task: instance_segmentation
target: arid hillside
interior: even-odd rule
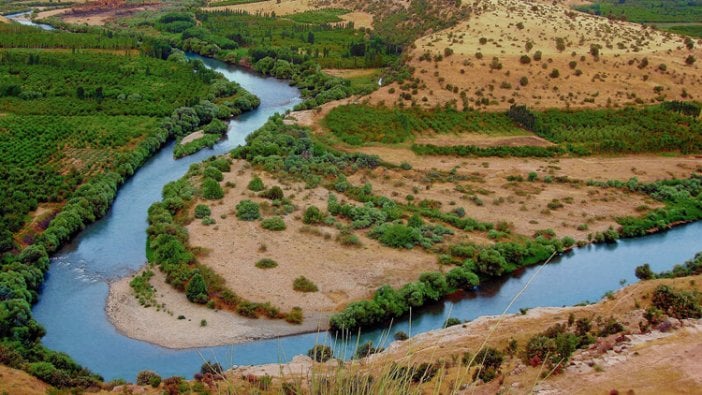
[[[470,15],[455,26],[419,38],[408,52],[410,66],[413,70],[414,81],[385,87],[372,95],[372,103],[383,101],[389,105],[399,101],[408,105],[411,101],[428,107],[454,101],[461,107],[505,109],[515,102],[538,108],[572,108],[618,106],[628,104],[649,104],[664,100],[681,100],[699,98],[702,93],[702,45],[694,40],[631,23],[610,20],[574,11],[561,4],[555,5],[533,1],[500,0],[475,2],[470,7]]]

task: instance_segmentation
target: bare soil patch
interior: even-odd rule
[[[0,393],[34,395],[43,395],[47,393],[51,387],[40,380],[21,370],[11,368],[0,364]]]
[[[268,13],[275,12],[276,15],[286,15],[308,11],[332,6],[331,2],[326,1],[306,0],[269,0],[257,2],[232,5],[218,6],[216,2],[209,2],[208,7],[204,7],[204,10],[213,11],[224,10],[243,11],[254,14],[259,13]]]
[[[460,207],[465,210],[466,216],[485,222],[497,223],[502,222],[509,224],[512,233],[531,237],[538,230],[553,229],[559,237],[570,236],[578,240],[586,240],[589,233],[607,230],[610,226],[617,227],[616,218],[629,215],[634,216],[643,215],[636,207],[647,207],[644,212],[662,205],[644,195],[624,192],[619,190],[564,183],[536,181],[510,182],[506,179],[510,176],[521,176],[526,180],[530,167],[538,174],[541,181],[549,174],[549,167],[554,164],[526,159],[509,161],[498,168],[492,166],[496,160],[491,159],[488,169],[477,160],[470,160],[461,164],[455,172],[458,176],[464,176],[465,180],[452,182],[435,181],[427,183],[427,175],[433,170],[418,170],[410,171],[379,169],[349,178],[352,183],[361,184],[366,181],[371,183],[375,193],[403,202],[408,195],[412,195],[415,203],[426,200],[440,203],[440,208],[444,213]],[[469,234],[468,241],[487,242],[482,235]]]
[[[203,137],[206,135],[203,131],[196,131],[186,136],[181,140],[180,144],[186,144],[193,141]]]
[[[267,187],[280,184],[286,196],[291,198],[297,210],[283,218],[288,229],[278,232],[263,229],[258,221],[248,222],[236,219],[234,207],[243,199],[249,199],[262,203],[266,202],[246,189],[253,174],[247,162],[235,161],[231,173],[225,173],[223,184],[232,183],[237,186],[228,189],[223,200],[218,202],[198,202],[211,205],[213,218],[218,222],[214,225],[206,226],[195,220],[187,226],[191,246],[203,248],[205,252],[197,259],[224,277],[229,288],[246,299],[258,302],[269,302],[285,311],[297,306],[302,307],[304,313],[335,311],[351,301],[369,297],[382,284],[398,286],[417,279],[422,272],[438,269],[435,256],[420,250],[398,250],[385,247],[357,232],[362,242],[362,247],[345,247],[335,240],[338,233],[336,228],[324,226],[304,226],[301,220],[303,210],[312,204],[325,211],[328,192],[325,188],[306,189],[299,183],[281,184],[266,174],[259,174]],[[319,292],[305,293],[293,291],[292,281],[299,276],[305,276],[319,286]],[[254,267],[257,261],[264,258],[274,259],[280,266],[265,270]],[[264,217],[272,216],[263,210]]]
[[[311,312],[306,312],[305,322],[300,325],[294,325],[281,320],[247,318],[224,311],[217,311],[188,301],[185,294],[176,290],[165,282],[165,276],[156,268],[150,282],[156,291],[156,302],[166,306],[158,310],[154,306],[147,308],[141,306],[135,297],[129,283],[132,277],[126,277],[111,284],[106,306],[107,315],[114,326],[128,337],[148,342],[169,348],[188,348],[240,343],[307,332],[313,332],[327,326],[328,316]],[[202,326],[201,320],[206,320],[206,326]],[[179,316],[186,317],[179,320]]]

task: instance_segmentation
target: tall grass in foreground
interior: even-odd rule
[[[500,315],[500,319],[485,335],[480,347],[473,353],[464,353],[460,360],[456,355],[441,357],[437,355],[440,347],[424,346],[432,349],[431,353],[417,354],[420,349],[413,345],[414,339],[407,339],[406,352],[396,359],[382,354],[358,356],[364,345],[360,344],[360,336],[347,334],[334,340],[333,344],[316,344],[341,353],[331,360],[331,354],[319,360],[319,354],[314,354],[314,358],[323,363],[316,363],[311,369],[293,373],[281,364],[278,377],[249,375],[240,377],[222,375],[222,382],[216,393],[223,394],[257,393],[264,394],[364,395],[387,394],[446,394],[473,393],[481,381],[490,381],[498,377],[501,361],[496,365],[496,350],[488,346],[489,342],[507,316],[509,310],[556,254],[554,253],[537,269],[524,286],[512,299]],[[533,384],[534,388],[541,381],[546,379],[560,367],[560,362],[549,368],[544,361]],[[392,329],[391,322],[388,329],[381,334],[377,344],[386,344]],[[353,353],[355,359],[347,360],[348,344],[356,338]],[[410,311],[410,333],[411,337],[411,315]]]

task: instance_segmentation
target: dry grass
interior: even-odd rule
[[[1,364],[0,365],[0,393],[9,394],[38,395],[42,395],[46,394],[50,386],[37,379],[25,372],[20,370],[10,368]]]
[[[237,187],[229,188],[222,202],[198,202],[209,204],[217,224],[206,226],[195,220],[187,226],[191,245],[204,248],[207,252],[198,260],[222,275],[231,289],[246,299],[261,302],[268,301],[286,311],[295,306],[303,307],[304,312],[332,312],[351,301],[366,298],[382,284],[398,286],[417,279],[421,273],[438,269],[435,256],[417,248],[411,251],[388,248],[364,236],[362,232],[355,232],[362,242],[361,248],[345,247],[335,240],[339,230],[331,226],[313,225],[305,226],[301,219],[304,209],[313,204],[325,212],[329,191],[323,188],[307,189],[300,183],[281,184],[265,173],[259,174],[267,187],[281,185],[286,197],[295,196],[291,199],[297,210],[284,217],[287,229],[280,232],[272,232],[263,229],[258,221],[248,222],[238,220],[234,214],[234,208],[242,199],[251,199],[260,203],[267,202],[245,189],[253,174],[246,162],[236,161],[222,183],[232,182]],[[293,279],[304,275],[319,287],[319,292],[306,293],[296,292],[292,289]],[[255,269],[254,264],[262,258],[271,258],[280,264],[277,268],[268,270]],[[274,215],[263,210],[264,218]]]
[[[702,59],[702,50],[699,43],[693,51],[686,50],[681,36],[661,32],[635,24],[615,21],[571,11],[563,6],[531,1],[499,0],[481,2],[484,11],[477,11],[468,19],[449,29],[428,35],[416,41],[409,64],[416,69],[414,75],[421,80],[420,89],[413,95],[419,104],[430,106],[455,100],[462,106],[461,91],[468,97],[467,106],[478,107],[474,100],[485,97],[493,103],[487,108],[502,109],[509,107],[511,100],[537,108],[566,107],[579,108],[656,102],[660,95],[669,100],[680,100],[686,97],[702,98],[702,67],[699,62],[691,66],[686,65],[684,60],[690,54]],[[385,87],[370,96],[373,103],[384,102],[388,104],[396,102],[400,91],[396,85]],[[443,53],[447,47],[454,53],[440,61],[419,61],[420,56],[427,52],[433,57]],[[542,51],[542,60],[521,65],[519,58],[523,55],[533,56],[536,51]],[[602,45],[599,58],[595,59],[589,52],[592,44]],[[493,57],[503,66],[499,71],[490,67]],[[561,52],[555,42],[559,37],[564,39],[565,47]],[[520,87],[519,79],[526,76],[529,80],[527,87]],[[560,76],[554,79],[549,76],[553,69],[559,69]],[[641,67],[643,58],[647,58],[649,66]],[[526,51],[527,41],[533,44],[533,49]],[[658,69],[660,64],[666,64],[665,72]],[[503,83],[511,84],[511,88],[500,88]],[[661,94],[654,91],[656,86],[662,87]],[[572,70],[569,63],[573,61],[577,63]],[[576,77],[576,70],[582,70],[582,75]],[[390,88],[397,90],[394,94],[389,93]],[[480,51],[482,59],[475,57]]]

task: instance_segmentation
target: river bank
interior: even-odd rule
[[[105,310],[110,321],[121,333],[130,338],[144,341],[167,348],[180,349],[242,343],[258,340],[326,330],[328,325],[328,313],[305,312],[305,321],[299,325],[290,324],[283,320],[246,318],[229,312],[210,309],[204,306],[189,302],[183,293],[176,290],[165,282],[165,277],[159,270],[155,270],[151,282],[156,291],[157,303],[164,305],[164,308],[142,307],[134,296],[129,283],[132,277],[126,277],[111,283]]]

